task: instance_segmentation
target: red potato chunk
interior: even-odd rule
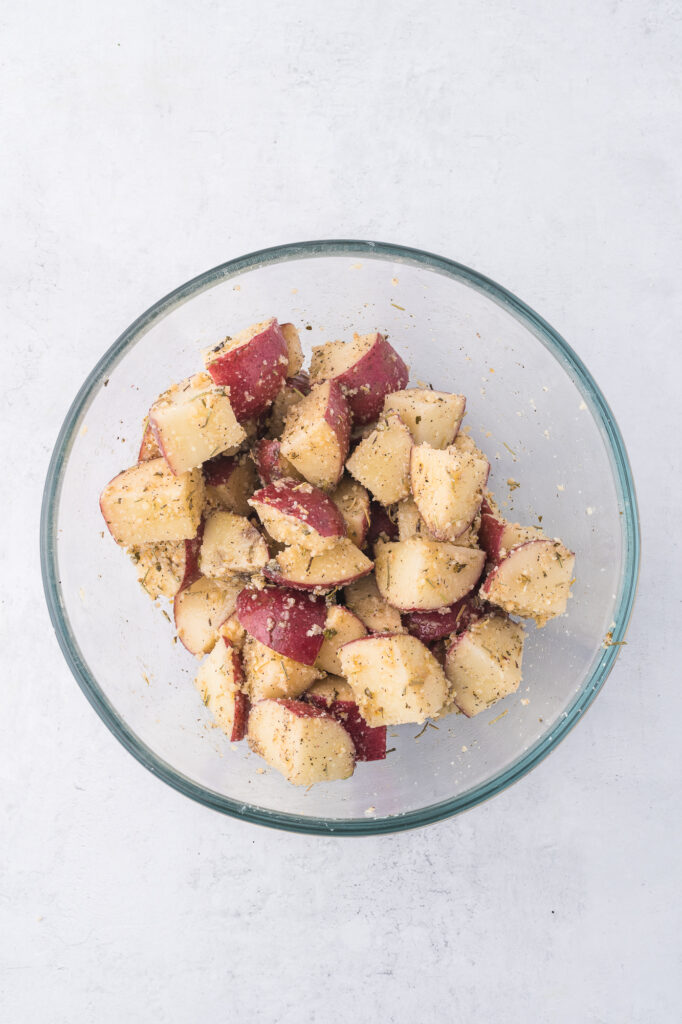
[[[117,543],[126,546],[142,545],[149,542],[176,541],[195,537],[198,530],[205,498],[204,481],[200,470],[196,469],[177,476],[172,473],[162,457],[137,464],[116,476],[104,489],[100,498],[100,508],[108,528]]]
[[[354,697],[352,689],[345,679],[337,676],[330,676],[315,685],[303,695],[306,701],[329,712],[346,729],[354,743],[357,761],[367,762],[386,759],[386,726],[370,727],[362,717]]]
[[[351,475],[370,491],[374,498],[384,505],[390,505],[408,496],[410,491],[410,455],[412,447],[412,438],[409,430],[396,414],[390,413],[378,423],[375,430],[358,444],[346,465]]]
[[[379,593],[394,607],[406,611],[427,610],[448,606],[461,599],[475,587],[484,568],[485,554],[481,551],[415,537],[405,541],[376,544],[375,552],[375,573]]]
[[[323,640],[314,664],[321,670],[337,676],[341,674],[341,665],[338,652],[344,644],[365,635],[367,631],[361,620],[351,611],[342,605],[333,605],[328,608],[324,624]]]
[[[427,445],[418,445],[412,449],[410,465],[410,478],[413,497],[420,514],[428,529],[437,540],[454,541],[469,528],[479,511],[483,496],[483,489],[488,479],[489,465],[487,461],[452,447],[442,450],[431,448]]]
[[[466,401],[465,396],[440,392],[429,389],[405,389],[386,396],[384,403],[384,412],[396,412],[409,429],[416,445],[427,444],[434,449],[443,449],[452,444],[457,434],[465,411]]]
[[[257,479],[255,465],[247,453],[232,456],[222,455],[203,464],[203,472],[206,489],[206,500],[215,506],[242,516],[248,516],[251,510],[247,501],[256,488]]]
[[[509,613],[525,618],[532,618],[539,627],[543,626],[551,619],[565,612],[573,578],[575,555],[558,540],[531,540],[514,548],[491,570],[480,590],[482,597]]]
[[[269,560],[269,552],[265,540],[254,526],[244,517],[222,510],[212,512],[206,519],[199,559],[200,570],[204,576],[218,579],[227,578],[237,573],[253,573],[263,568]]]
[[[247,636],[243,644],[242,653],[243,664],[246,680],[245,688],[252,701],[280,698],[296,698],[306,690],[323,675],[317,668],[287,657],[275,651],[252,636]]]
[[[264,575],[273,582],[294,588],[324,592],[343,586],[371,572],[374,564],[350,541],[344,538],[334,547],[317,555],[313,555],[304,548],[290,547],[279,553],[276,558],[265,567]]]
[[[409,378],[409,368],[381,333],[375,332],[364,336],[355,335],[351,343],[337,341],[313,348],[310,371],[312,381],[334,379],[340,386],[349,403],[355,423],[361,425],[377,419],[382,410],[385,395],[405,387]]]
[[[448,688],[443,670],[434,656],[418,639],[407,634],[365,637],[347,644],[341,649],[340,656],[344,674],[351,686],[362,717],[372,726],[397,725],[413,722],[419,723],[439,712],[446,699]]]
[[[219,628],[219,635],[228,641],[234,648],[240,652],[242,651],[246,637],[246,632],[234,611]]]
[[[257,491],[249,501],[269,535],[276,541],[283,544],[300,546],[314,554],[318,554],[335,546],[346,534],[345,522],[336,504],[320,489],[307,482],[281,479]]]
[[[160,396],[150,409],[149,422],[159,448],[172,472],[177,475],[200,466],[207,460],[227,450],[233,453],[247,436],[237,421],[225,389],[214,385],[209,373],[200,373],[174,385]]]
[[[350,735],[336,719],[326,711],[306,702],[290,700],[264,700],[255,705],[249,717],[248,736],[250,748],[294,785],[309,786],[314,783],[346,779],[353,774],[355,763],[355,748]]]
[[[472,623],[466,630],[455,637],[446,654],[445,673],[451,688],[446,714],[453,706],[468,717],[472,717],[518,689],[522,676],[522,660],[524,633],[522,626],[497,613],[483,617]]]
[[[405,632],[399,611],[387,602],[379,592],[374,574],[365,577],[346,587],[344,591],[344,599],[349,608],[371,633],[400,633]]]
[[[253,449],[253,456],[262,485],[266,486],[280,479],[286,478],[302,481],[304,478],[288,460],[281,455],[281,444],[279,440],[261,439]]]
[[[267,587],[261,590],[247,586],[239,595],[236,606],[236,614],[239,621],[248,634],[276,652],[306,665],[314,665],[322,649],[328,610],[323,599],[314,595],[277,587]]]
[[[287,371],[287,377],[292,378],[300,372],[304,362],[304,357],[300,340],[300,336],[298,331],[294,324],[290,323],[285,323],[281,325],[281,331],[285,340],[288,360]]]
[[[473,622],[482,617],[485,613],[483,606],[477,598],[470,594],[449,606],[428,611],[414,611],[406,614],[405,623],[409,632],[428,645],[454,633],[462,632]]]
[[[481,514],[479,534],[480,543],[490,561],[496,563],[500,561],[514,548],[521,544],[533,540],[546,539],[541,529],[532,526],[524,527],[506,520],[499,511],[489,496],[484,499],[481,509]]]
[[[427,539],[436,539],[430,532],[420,514],[416,504],[412,498],[406,498],[396,506],[397,536],[389,539],[407,540],[413,537],[423,537]]]
[[[296,405],[310,392],[310,382],[307,372],[303,371],[294,376],[286,379],[282,387],[275,398],[270,411],[267,424],[267,436],[272,439],[278,438],[283,431],[288,413]]]
[[[331,499],[340,511],[345,523],[347,537],[358,547],[362,547],[367,536],[370,522],[370,500],[367,490],[349,476],[344,476],[338,486],[331,494]]]
[[[138,455],[138,463],[149,461],[156,458],[162,457],[162,453],[154,436],[152,428],[149,422],[149,416],[144,419],[143,432]]]
[[[314,386],[309,395],[293,406],[287,417],[281,440],[280,452],[309,483],[328,491],[333,490],[341,479],[348,450],[350,430],[350,409],[340,389],[333,381]]]
[[[205,705],[215,721],[231,742],[240,742],[246,734],[250,703],[248,697],[241,690],[244,680],[239,653],[227,640],[221,638],[215,645],[211,653],[202,661],[195,680],[195,685],[199,692]]]
[[[174,600],[174,619],[178,637],[185,648],[193,654],[200,655],[211,651],[218,637],[220,628],[234,611],[238,594],[243,588],[243,582],[239,580],[220,581],[201,577],[177,593]]]
[[[260,416],[273,402],[287,375],[289,363],[289,351],[285,337],[277,320],[273,318],[245,329],[235,336],[228,338],[204,354],[206,368],[216,384],[227,387],[232,408],[237,419],[241,421]]]
[[[199,552],[203,535],[203,526],[201,523],[196,537],[185,541],[165,542],[144,544],[131,549],[130,553],[137,569],[138,581],[153,600],[160,596],[171,598],[184,586],[188,586],[199,577],[198,562]]]

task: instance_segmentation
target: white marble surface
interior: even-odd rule
[[[358,2],[133,2],[6,5],[2,13],[0,88],[2,96],[2,427],[6,464],[0,771],[0,1017],[7,1022],[221,1021],[324,1022],[336,1020],[532,1022],[536,1024],[666,1024],[680,1019],[680,546],[675,524],[680,511],[679,403],[682,221],[679,75],[682,20],[675,0],[456,3]],[[66,409],[87,371],[119,332],[157,297],[201,270],[241,253],[281,241],[335,236],[394,240],[448,254],[504,283],[547,317],[579,351],[607,393],[629,446],[641,504],[645,547],[639,596],[628,644],[603,693],[583,723],[535,773],[491,803],[426,831],[363,842],[305,838],[256,829],[196,806],[154,779],[117,744],[83,698],[61,658],[44,609],[37,553],[38,506],[49,454]]]

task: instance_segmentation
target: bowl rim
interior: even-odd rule
[[[144,767],[178,791],[205,806],[238,819],[296,833],[347,836],[387,834],[428,825],[468,810],[506,789],[533,769],[564,739],[598,695],[619,654],[631,616],[636,593],[640,556],[640,528],[635,487],[623,439],[607,401],[585,365],[564,339],[544,319],[511,292],[480,273],[456,261],[415,248],[368,240],[334,239],[283,244],[253,252],[225,262],[189,280],[153,304],[124,331],[100,359],[82,384],[66,415],[53,450],[43,492],[40,531],[41,570],[48,611],[62,653],[85,696],[115,737]],[[612,644],[606,646],[573,702],[548,732],[504,771],[459,796],[402,814],[366,818],[329,819],[274,811],[236,801],[199,785],[161,758],[136,736],[106,697],[81,654],[65,610],[59,576],[56,525],[63,475],[76,433],[84,415],[105,378],[122,357],[155,323],[192,297],[225,280],[268,265],[300,259],[334,256],[349,256],[387,260],[421,266],[464,283],[483,293],[528,327],[563,366],[578,387],[604,437],[610,457],[624,521],[624,564],[614,619]]]

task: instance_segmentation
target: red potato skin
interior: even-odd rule
[[[285,384],[286,387],[299,392],[305,396],[309,394],[311,386],[308,371],[302,370],[293,376],[286,379]]]
[[[371,546],[381,539],[392,541],[399,541],[399,532],[398,525],[392,521],[384,507],[373,500],[370,504],[370,522],[366,537],[366,544]]]
[[[199,568],[199,556],[203,538],[205,522],[204,518],[202,517],[195,537],[185,541],[185,566],[183,578],[177,593],[181,593],[199,579],[201,575]]]
[[[147,419],[140,446],[138,457],[138,463],[150,461],[161,456],[162,452],[154,434],[152,426]]]
[[[277,320],[272,320],[265,329],[237,348],[216,357],[214,361],[207,362],[207,369],[216,384],[229,387],[230,402],[236,417],[240,422],[253,417],[257,417],[271,404],[284,382],[288,363],[288,352],[286,342]]]
[[[324,639],[323,634],[327,611],[324,599],[313,595],[305,595],[296,590],[276,587],[259,590],[247,586],[238,596],[235,610],[238,620],[246,632],[272,650],[301,663],[312,666],[317,658]]]
[[[484,613],[469,594],[443,610],[415,611],[403,615],[403,620],[409,633],[428,645],[450,634],[464,631],[473,622],[482,617]]]
[[[343,467],[348,455],[351,427],[351,410],[348,402],[344,396],[343,392],[336,380],[330,381],[329,397],[325,413],[325,420],[335,433],[341,453],[341,471],[339,475],[339,480],[343,472]]]
[[[230,742],[238,742],[244,739],[247,730],[250,707],[250,701],[247,695],[240,691],[235,694],[235,712],[232,732],[230,738]],[[236,685],[240,687],[244,682],[244,676],[240,654],[226,637],[222,637],[226,647],[231,654],[234,678]]]
[[[286,477],[280,461],[280,441],[276,440],[261,439],[254,448],[253,455],[259,477],[263,485],[266,486]]]
[[[386,759],[386,740],[387,726],[370,727],[362,717],[355,702],[339,700],[327,704],[324,697],[320,695],[311,694],[306,699],[315,706],[328,711],[346,730],[353,741],[356,752],[356,761],[374,761]]]
[[[322,585],[318,584],[297,582],[289,579],[285,579],[277,570],[271,567],[271,562],[262,569],[264,576],[272,583],[283,588],[291,588],[302,591],[309,592],[328,592],[348,585],[352,583],[373,571],[373,567],[358,575],[356,574],[352,576]]]
[[[292,480],[281,479],[255,492],[250,500],[264,504],[283,514],[304,521],[322,537],[345,537],[347,532],[344,519],[337,507],[324,491],[310,484],[304,485]]]
[[[208,462],[204,463],[202,467],[205,483],[211,486],[220,486],[228,483],[231,476],[235,469],[240,464],[238,456],[220,455]]]
[[[333,716],[325,709],[318,706],[304,701],[287,698],[276,698],[275,702],[284,707],[290,712],[297,717],[308,718],[322,718],[330,720],[335,720]],[[269,700],[274,700],[270,697]]]
[[[402,390],[407,385],[409,377],[408,367],[382,334],[377,333],[374,344],[358,361],[334,379],[341,387],[350,407],[356,424],[365,424],[376,420],[382,410],[385,396],[394,391]],[[362,389],[368,385],[370,390]]]
[[[494,514],[485,497],[480,508],[481,522],[479,530],[479,543],[490,561],[498,563],[500,556],[500,543],[505,527],[505,522]]]

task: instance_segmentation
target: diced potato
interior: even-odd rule
[[[218,637],[220,627],[232,614],[235,608],[237,597],[243,586],[243,581],[237,578],[228,581],[216,580],[201,577],[177,593],[174,600],[174,618],[178,636],[181,642],[192,654],[199,655],[211,651]]]
[[[161,596],[173,599],[179,588],[185,575],[185,541],[150,543],[131,548],[130,555],[136,567],[138,580],[153,600]]]
[[[247,453],[233,456],[221,456],[203,465],[203,472],[206,488],[206,500],[216,508],[221,508],[242,516],[248,516],[251,512],[248,500],[256,489],[257,483],[257,476],[254,462]]]
[[[323,641],[315,663],[319,669],[337,676],[341,674],[341,664],[339,658],[339,650],[346,643],[366,635],[367,631],[361,620],[351,611],[341,605],[331,605],[328,610],[324,628]]]
[[[466,399],[461,395],[445,393],[428,389],[405,389],[386,396],[384,403],[384,412],[392,411],[397,412],[412,434],[415,444],[428,444],[433,448],[442,449],[453,443],[458,431],[465,411]]]
[[[315,681],[324,675],[319,669],[293,660],[274,651],[251,636],[247,636],[242,649],[243,666],[246,678],[246,689],[253,702],[267,698],[296,698],[311,686]]]
[[[195,683],[205,705],[219,726],[231,742],[237,742],[245,737],[249,708],[249,699],[240,689],[243,683],[243,676],[239,654],[225,639],[216,643],[212,651],[201,663]]]
[[[378,588],[383,597],[393,606],[403,610],[432,609],[453,604],[474,588],[481,574],[486,560],[484,552],[449,544],[414,537],[405,541],[377,544],[375,550],[375,572]]]
[[[255,705],[249,717],[248,738],[251,749],[284,776],[291,784],[305,786],[319,782],[345,779],[353,774],[355,763],[355,749],[349,734],[337,720],[325,711],[305,702],[289,700],[264,700]]]
[[[551,619],[565,612],[573,578],[575,556],[559,540],[533,540],[516,547],[492,569],[481,588],[481,596],[512,614],[527,618],[533,618],[538,626],[543,626]]]
[[[298,374],[302,367],[304,362],[304,358],[298,330],[292,323],[285,323],[281,325],[281,331],[284,337],[286,344],[288,360],[287,377],[291,378]]]
[[[454,541],[467,530],[479,511],[483,496],[483,488],[488,480],[489,463],[470,453],[461,451],[453,446],[443,450],[431,448],[427,445],[417,445],[412,450],[410,468],[411,487],[415,503],[430,532],[439,540]]]
[[[199,568],[203,575],[218,579],[227,578],[236,573],[251,573],[263,568],[270,558],[266,542],[256,528],[245,517],[221,510],[210,513],[206,520],[199,559]]]
[[[362,425],[376,420],[382,409],[384,396],[405,387],[410,373],[408,367],[382,334],[374,332],[363,336],[355,334],[352,342],[346,343],[337,341],[313,348],[310,371],[312,380],[334,379],[341,388],[347,399],[353,414],[355,424]]]
[[[163,458],[157,458],[136,465],[119,474],[105,487],[100,499],[100,507],[109,531],[118,543],[125,546],[141,545],[149,542],[176,541],[194,537],[198,530],[205,498],[204,483],[201,471],[197,469],[176,476],[171,472]]]
[[[389,505],[409,496],[409,472],[412,438],[409,430],[396,414],[390,413],[378,423],[376,429],[366,438],[360,442],[347,462],[347,468],[354,478],[367,488],[381,505]]]
[[[324,591],[345,585],[371,572],[373,564],[350,540],[344,539],[331,549],[315,555],[301,547],[290,547],[279,553],[274,561],[264,568],[265,575],[274,582],[304,589]]]
[[[331,494],[331,498],[341,513],[345,523],[348,538],[358,547],[362,547],[367,536],[370,522],[370,503],[369,496],[365,488],[349,476],[344,476],[339,484]]]
[[[362,715],[370,726],[397,725],[412,722],[419,723],[438,714],[446,699],[448,688],[443,670],[429,650],[413,636],[402,634],[391,636],[370,636],[345,644],[340,653],[343,672],[352,689]]]
[[[300,546],[314,554],[319,554],[335,546],[346,534],[345,522],[337,505],[320,489],[307,482],[281,479],[257,491],[249,501],[270,536],[280,543]]]
[[[472,717],[518,689],[522,676],[522,659],[524,635],[523,627],[501,614],[492,614],[473,622],[463,633],[455,636],[446,656],[445,672],[451,686],[449,701],[468,717]]]
[[[314,386],[309,395],[293,406],[288,413],[281,441],[280,453],[312,484],[324,490],[333,490],[341,478],[348,449],[350,432],[350,413],[348,405],[338,385],[332,381]]]
[[[399,611],[387,602],[378,590],[375,576],[371,574],[347,586],[344,591],[344,599],[349,608],[371,633],[398,633],[405,632]]]

